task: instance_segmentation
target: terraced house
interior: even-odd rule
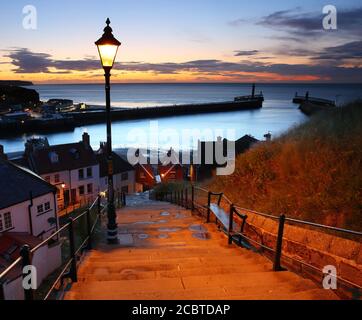
[[[82,142],[50,146],[47,139],[35,139],[29,140],[26,144],[24,156],[21,161],[27,167],[57,188],[57,193],[58,209],[62,210],[70,205],[80,204],[84,205],[93,201],[97,196],[100,191],[99,186],[99,164],[95,154],[90,144],[90,138],[88,134],[84,132]]]
[[[27,244],[32,248],[40,244],[42,240],[52,235],[58,228],[58,223],[56,199],[56,188],[31,171],[16,165],[6,160],[6,156],[0,156],[0,187],[1,191],[0,202],[0,273],[12,264],[20,255],[20,250],[23,245]],[[60,243],[56,237],[53,241],[48,243],[35,252],[32,258],[32,263],[37,269],[37,286],[50,274],[61,265],[61,256]],[[22,278],[22,274],[20,265],[12,270],[0,284],[0,296],[4,296],[7,299],[23,299],[23,292],[21,284]]]

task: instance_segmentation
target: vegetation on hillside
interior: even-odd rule
[[[282,213],[305,220],[356,230],[362,230],[362,101],[357,101],[344,107],[315,115],[306,123],[294,128],[279,138],[271,142],[260,143],[237,159],[235,171],[233,175],[222,177],[217,177],[207,186],[212,191],[223,191],[234,202],[244,207],[277,215]]]

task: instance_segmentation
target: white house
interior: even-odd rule
[[[19,257],[20,248],[25,244],[33,247],[41,243],[46,238],[53,234],[58,228],[57,206],[56,195],[56,188],[29,170],[18,166],[6,160],[3,154],[0,154],[0,188],[1,192],[0,197],[0,273],[6,269],[11,263]],[[35,252],[32,258],[32,263],[37,269],[37,279],[38,285],[51,273],[61,265],[61,254],[60,243],[56,240],[43,246]],[[23,292],[21,284],[21,269],[13,269],[2,281],[2,286],[0,286],[6,299],[23,299]]]
[[[135,168],[131,165],[120,156],[114,152],[112,153],[113,171],[113,180],[114,188],[116,192],[124,192],[127,194],[131,194],[135,192]],[[101,142],[100,149],[96,152],[96,156],[99,164],[100,170],[100,178],[99,183],[100,191],[102,192],[107,190],[108,182],[108,169],[106,151],[106,144]]]
[[[47,139],[34,139],[28,140],[25,146],[25,153],[23,161],[28,168],[39,175],[48,182],[57,187],[57,195],[58,209],[61,210],[73,204],[84,204],[92,202],[97,196],[100,191],[99,182],[100,171],[98,162],[95,154],[90,144],[90,138],[88,134],[84,132],[82,142],[50,146]]]

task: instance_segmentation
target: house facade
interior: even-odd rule
[[[57,197],[58,209],[62,210],[71,205],[80,204],[86,204],[92,202],[97,196],[100,191],[99,178],[100,175],[99,166],[96,156],[90,144],[90,138],[88,134],[84,132],[82,142],[50,146],[46,139],[38,139],[28,140],[25,149],[24,161],[29,169],[38,174],[46,181],[57,188]]]
[[[114,152],[112,153],[113,171],[113,182],[114,188],[116,192],[123,192],[127,194],[131,194],[135,192],[135,168],[120,156]],[[96,153],[97,160],[99,164],[99,186],[100,192],[105,192],[108,187],[108,168],[106,150],[106,144],[101,142],[100,148]]]
[[[174,163],[165,164],[167,163],[158,162],[160,163],[155,165],[147,164],[139,164],[135,165],[135,169],[136,185],[137,192],[143,192],[152,189],[156,184],[161,183],[168,183],[187,180],[187,167],[184,166],[178,163],[172,164]]]
[[[53,234],[59,227],[57,211],[56,188],[42,179],[42,178],[27,169],[17,166],[0,156],[0,187],[1,191],[0,204],[0,273],[14,261],[19,257],[21,247],[26,244],[34,247]],[[59,241],[52,242],[54,243],[45,245],[35,252],[32,258],[32,263],[37,269],[37,276],[38,286],[51,273],[61,265],[61,250]],[[23,299],[23,292],[21,284],[21,270],[14,270],[6,276],[1,288],[6,299]]]

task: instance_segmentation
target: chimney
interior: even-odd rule
[[[87,148],[90,147],[90,137],[88,133],[86,132],[84,132],[82,136],[82,141],[86,148],[87,146]]]
[[[0,158],[6,160],[8,159],[6,154],[4,152],[4,146],[2,145],[0,145]]]
[[[268,133],[264,135],[265,138],[267,142],[270,142],[272,139],[272,135],[269,131]]]
[[[107,149],[107,143],[105,142],[100,142],[100,148],[99,152],[102,153],[106,153]]]

